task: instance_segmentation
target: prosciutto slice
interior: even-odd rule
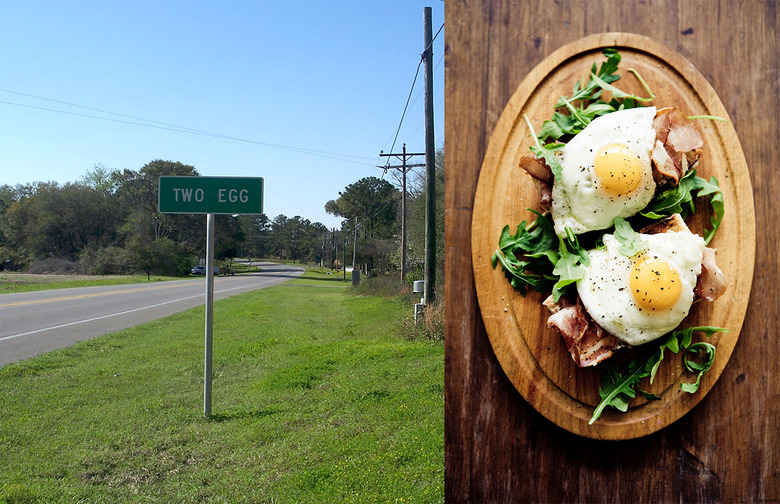
[[[551,295],[543,303],[552,314],[548,318],[547,325],[558,330],[563,337],[568,350],[576,364],[581,367],[593,366],[612,356],[614,350],[624,345],[616,337],[605,331],[599,325],[592,321],[578,298],[576,304],[572,304],[563,297],[559,303],[554,302]]]
[[[541,160],[532,155],[528,154],[521,157],[519,164],[520,167],[526,171],[533,177],[538,180],[550,184],[553,180],[553,174],[551,169]]]
[[[551,169],[544,161],[539,159],[530,154],[522,156],[518,165],[536,180],[538,181],[538,187],[540,194],[540,208],[543,212],[550,211],[552,204],[552,186],[554,177]]]
[[[676,186],[679,180],[698,160],[704,145],[703,138],[697,127],[686,117],[680,109],[673,107],[659,108],[653,122],[653,126],[656,132],[656,141],[651,154],[651,159],[657,171],[656,182],[667,181]]]
[[[694,289],[694,297],[709,301],[713,301],[720,297],[726,290],[726,282],[723,274],[716,264],[715,259],[715,250],[706,246],[703,252],[702,268],[700,274],[697,279],[697,283]]]

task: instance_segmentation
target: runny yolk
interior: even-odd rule
[[[594,161],[595,174],[605,191],[615,195],[625,195],[635,190],[639,185],[642,179],[642,167],[638,157],[630,148],[622,144],[613,143],[605,146],[597,151]]]
[[[630,283],[631,291],[638,305],[649,310],[656,311],[668,309],[676,303],[680,295],[682,286],[679,275],[675,269],[665,260],[660,258],[648,258],[636,262],[631,270]]]

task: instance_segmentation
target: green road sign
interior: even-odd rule
[[[159,181],[159,193],[158,208],[161,213],[196,214],[263,214],[263,178],[179,176],[160,176]]]

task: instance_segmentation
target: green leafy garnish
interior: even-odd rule
[[[639,80],[650,95],[649,99],[626,93],[615,87],[612,83],[620,79],[620,75],[616,74],[621,57],[617,50],[613,48],[607,48],[603,52],[607,59],[598,70],[595,61],[591,69],[588,83],[582,87],[580,81],[576,83],[570,97],[560,96],[554,108],[568,110],[568,115],[556,111],[550,120],[544,121],[539,133],[538,139],[541,143],[550,140],[557,140],[567,135],[574,136],[580,132],[597,117],[619,110],[636,107],[638,101],[648,101],[653,99],[654,95],[642,77],[633,69],[629,69]],[[610,91],[613,99],[608,103],[600,98],[604,90]]]
[[[690,393],[695,393],[699,387],[702,375],[710,369],[714,361],[716,349],[712,344],[705,342],[700,342],[692,345],[685,351],[684,358],[684,364],[687,370],[691,372],[698,372],[697,378],[694,383],[685,383],[681,384],[681,390]],[[706,354],[706,360],[701,364],[689,359],[689,354],[698,354],[701,353]]]
[[[538,216],[532,225],[526,227],[526,221],[522,221],[518,226],[516,233],[512,234],[508,225],[504,227],[499,238],[499,248],[491,258],[493,269],[500,263],[513,288],[517,289],[522,295],[526,295],[526,288],[530,287],[540,292],[544,292],[549,289],[553,282],[554,278],[547,274],[558,261],[557,247],[558,239],[554,231],[550,217],[531,210]]]
[[[588,422],[590,426],[596,421],[607,406],[611,406],[622,412],[627,411],[630,399],[636,397],[635,387],[641,379],[649,375],[648,368],[651,356],[639,361],[630,361],[628,371],[624,376],[619,372],[614,364],[608,361],[601,363],[601,385],[599,389],[599,393],[602,399],[594,411],[593,415]]]
[[[620,79],[620,76],[615,74],[622,57],[617,50],[613,48],[605,48],[602,52],[608,59],[602,63],[601,67],[597,72],[597,64],[594,62],[591,69],[591,76],[596,75],[601,81],[609,84]],[[590,81],[582,88],[580,86],[580,81],[576,81],[571,97],[568,99],[570,102],[599,100],[603,90],[598,85],[591,77]],[[553,108],[560,108],[565,107],[564,101],[559,100]]]
[[[706,230],[704,236],[705,244],[709,244],[722,221],[724,214],[724,205],[723,196],[716,177],[712,176],[709,181],[696,175],[696,170],[692,169],[681,178],[678,185],[655,196],[641,214],[645,217],[652,219],[659,219],[668,217],[678,212],[684,219],[696,211],[693,198],[694,192],[697,197],[710,196],[710,204],[713,210],[713,215],[711,219],[712,229]]]
[[[709,343],[702,342],[691,345],[693,332],[703,332],[708,337],[717,332],[727,331],[727,329],[709,326],[697,326],[670,332],[656,351],[648,354],[642,359],[629,362],[626,374],[620,373],[615,365],[609,361],[601,363],[601,385],[599,391],[602,400],[596,407],[588,425],[591,425],[597,420],[608,405],[623,412],[627,411],[629,400],[637,396],[635,389],[643,378],[649,377],[652,383],[664,354],[664,350],[669,350],[676,354],[681,350],[686,350],[684,357],[685,366],[690,371],[699,373],[696,382],[691,384],[681,384],[681,390],[690,393],[697,392],[701,377],[713,364],[715,353],[715,347]],[[703,364],[699,364],[687,358],[689,352],[696,354],[704,351],[707,355],[707,359]],[[661,397],[638,389],[649,400],[657,400]]]
[[[651,96],[646,98],[638,96],[624,92],[616,87],[604,81],[596,75],[592,73],[591,78],[598,86],[604,90],[611,92],[613,97],[619,99],[631,98],[631,99],[639,101],[652,101],[655,97],[651,91]]]
[[[637,79],[639,80],[643,87],[651,97],[651,99],[655,98],[655,96],[649,86],[643,78],[639,73],[638,71],[632,68],[628,68],[628,71],[634,74]]]
[[[723,195],[720,189],[718,179],[712,175],[708,183],[702,178],[697,178],[696,188],[699,191],[696,196],[700,196],[710,195],[710,204],[713,211],[713,215],[710,221],[712,225],[712,229],[707,229],[704,234],[705,244],[709,244],[719,227],[723,219],[725,213]]]
[[[558,255],[559,257],[552,274],[558,276],[558,280],[553,287],[552,293],[554,302],[557,302],[564,293],[566,287],[574,283],[584,277],[586,271],[584,266],[590,266],[590,258],[585,249],[580,246],[576,237],[569,228],[566,228],[567,238],[559,237],[559,250]]]
[[[705,115],[692,115],[686,117],[690,120],[700,119],[713,120],[723,122],[729,122],[728,119],[717,116]]]
[[[532,126],[528,118],[524,114],[524,118],[530,130],[535,142],[535,145],[530,147],[530,149],[537,158],[544,160],[547,165],[551,170],[555,179],[560,180],[562,171],[562,166],[555,155],[554,152],[563,148],[565,144],[559,143],[542,145],[541,141],[536,135]]]
[[[633,230],[630,224],[622,218],[619,217],[614,220],[614,228],[615,226],[614,236],[620,244],[617,251],[628,257],[632,257],[648,248],[647,239],[639,233]]]

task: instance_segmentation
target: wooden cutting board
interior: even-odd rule
[[[538,192],[531,178],[518,168],[518,161],[532,143],[524,114],[537,129],[550,115],[559,96],[569,96],[576,80],[587,81],[592,63],[603,63],[602,48],[616,47],[621,55],[619,88],[643,97],[647,95],[639,82],[627,70],[634,67],[644,78],[657,97],[651,105],[679,107],[686,115],[709,115],[728,118],[728,114],[712,87],[690,62],[672,50],[644,36],[622,33],[592,35],[559,48],[528,74],[508,102],[491,137],[479,177],[472,219],[472,258],[479,305],[491,344],[506,375],[521,395],[542,415],[572,433],[591,438],[616,440],[637,438],[654,432],[682,417],[707,394],[723,371],[736,344],[746,312],[753,274],[755,251],[755,219],[750,175],[732,123],[698,119],[696,123],[704,136],[705,146],[696,174],[707,179],[717,176],[724,196],[725,217],[710,247],[717,248],[717,262],[729,282],[726,293],[714,303],[697,302],[681,326],[709,325],[727,328],[728,333],[717,333],[708,339],[696,334],[693,341],[706,340],[717,346],[716,360],[695,394],[680,392],[680,383],[694,381],[695,375],[684,370],[681,355],[666,355],[652,387],[644,381],[640,387],[662,397],[660,401],[633,400],[626,414],[607,408],[595,425],[587,425],[598,399],[599,368],[577,368],[558,333],[546,327],[547,312],[540,303],[547,296],[531,291],[524,297],[511,287],[500,268],[493,270],[490,258],[496,250],[501,229],[508,224],[513,231],[522,220],[532,222],[536,216],[526,209],[538,209]],[[687,222],[692,231],[702,233],[710,219],[709,206],[702,198],[696,215]]]

